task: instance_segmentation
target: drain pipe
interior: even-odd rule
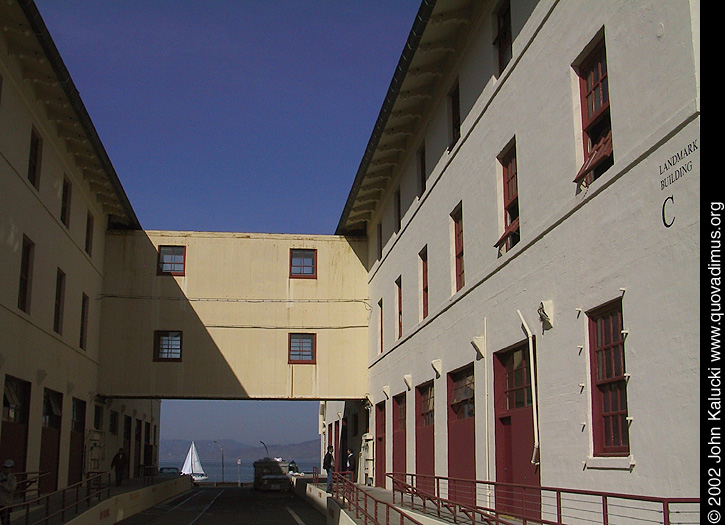
[[[537,458],[540,446],[539,435],[537,401],[537,392],[536,375],[533,342],[533,335],[528,326],[520,310],[516,310],[520,318],[525,331],[527,335],[529,355],[532,396],[533,429],[534,435],[534,444],[531,461],[531,464],[537,465],[541,462]]]

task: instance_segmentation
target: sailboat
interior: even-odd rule
[[[190,475],[194,481],[202,481],[208,479],[201,464],[199,456],[194,442],[192,441],[184,463],[181,469],[181,474]]]

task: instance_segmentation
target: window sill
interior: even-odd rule
[[[632,471],[635,465],[635,461],[632,455],[621,457],[587,457],[584,463],[585,469],[610,470],[621,470]]]

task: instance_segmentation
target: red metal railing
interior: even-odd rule
[[[551,487],[543,487],[475,480],[469,480],[404,473],[389,473],[385,475],[392,480],[394,504],[396,499],[395,493],[400,493],[400,504],[404,505],[404,496],[410,496],[410,508],[415,508],[416,501],[424,510],[430,505],[437,516],[452,517],[455,523],[462,516],[473,522],[507,524],[513,521],[525,525],[534,523],[548,525],[585,524],[614,525],[623,523],[642,524],[682,525],[700,523],[700,498],[667,498]]]
[[[343,507],[347,507],[349,513],[354,512],[356,520],[360,520],[365,525],[422,525],[420,522],[410,517],[400,510],[392,505],[374,497],[352,482],[352,472],[333,472],[332,496],[338,500]]]
[[[43,495],[31,500],[5,507],[10,510],[14,522],[30,525],[61,523],[65,521],[67,516],[77,515],[84,508],[90,508],[93,501],[102,501],[105,492],[105,498],[110,497],[111,477],[111,472],[104,472],[92,476],[82,481],[55,492]],[[22,513],[21,518],[16,517],[18,512]]]

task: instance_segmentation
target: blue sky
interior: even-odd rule
[[[73,0],[35,0],[39,10],[55,42],[144,229],[333,234],[421,0]],[[237,439],[243,442],[291,442],[317,438],[317,402],[166,401],[162,405],[162,438],[203,439]]]

